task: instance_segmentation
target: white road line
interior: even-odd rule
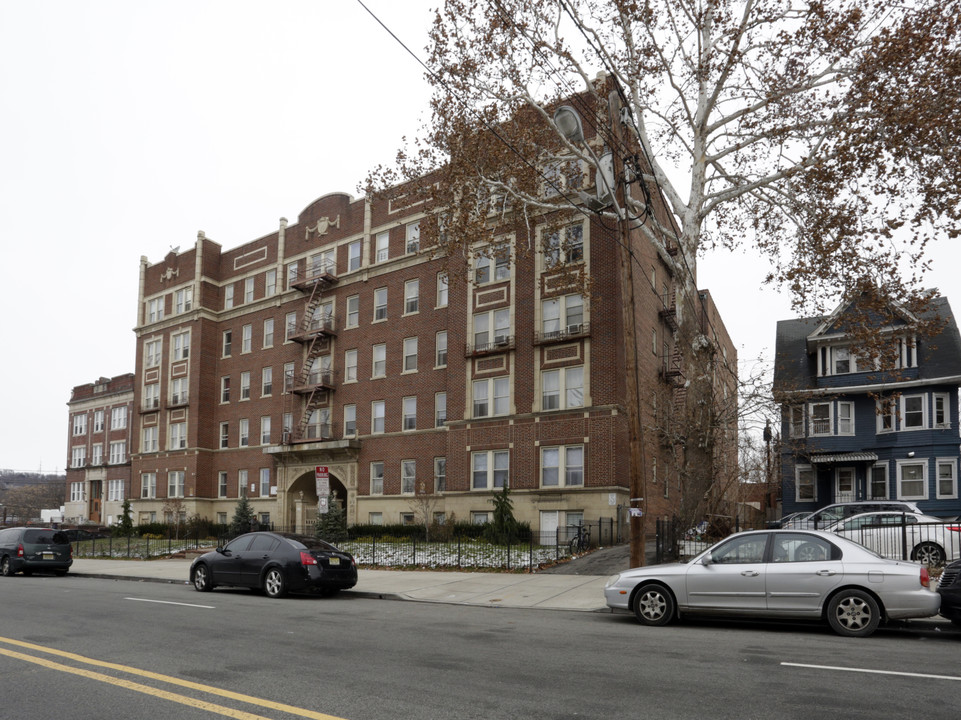
[[[174,605],[206,609],[216,609],[215,606],[211,606],[167,601],[163,601],[151,599],[130,597],[127,597],[123,599],[134,601],[147,602],[162,604]]]
[[[890,675],[917,678],[949,680],[954,681],[961,681],[961,676],[955,676],[928,674],[896,671],[875,670],[864,668],[856,668],[819,665],[782,662],[782,666],[796,667],[835,671],[843,671],[870,674]]]

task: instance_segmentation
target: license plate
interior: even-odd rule
[[[53,552],[42,552],[42,559],[45,560],[54,560],[55,556]]]
[[[341,561],[340,562],[340,558],[336,557],[333,557],[329,558],[329,565],[339,565]]]

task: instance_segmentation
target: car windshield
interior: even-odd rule
[[[295,549],[304,550],[337,551],[336,547],[318,538],[310,536],[286,536],[285,538]]]

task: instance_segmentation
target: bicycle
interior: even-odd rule
[[[583,525],[577,526],[569,526],[576,528],[576,533],[569,543],[569,547],[571,555],[586,552],[590,546],[590,530],[588,526]]]

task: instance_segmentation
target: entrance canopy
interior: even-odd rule
[[[850,453],[812,455],[809,459],[812,464],[836,463],[874,462],[878,460],[878,454],[871,452],[852,452]]]

